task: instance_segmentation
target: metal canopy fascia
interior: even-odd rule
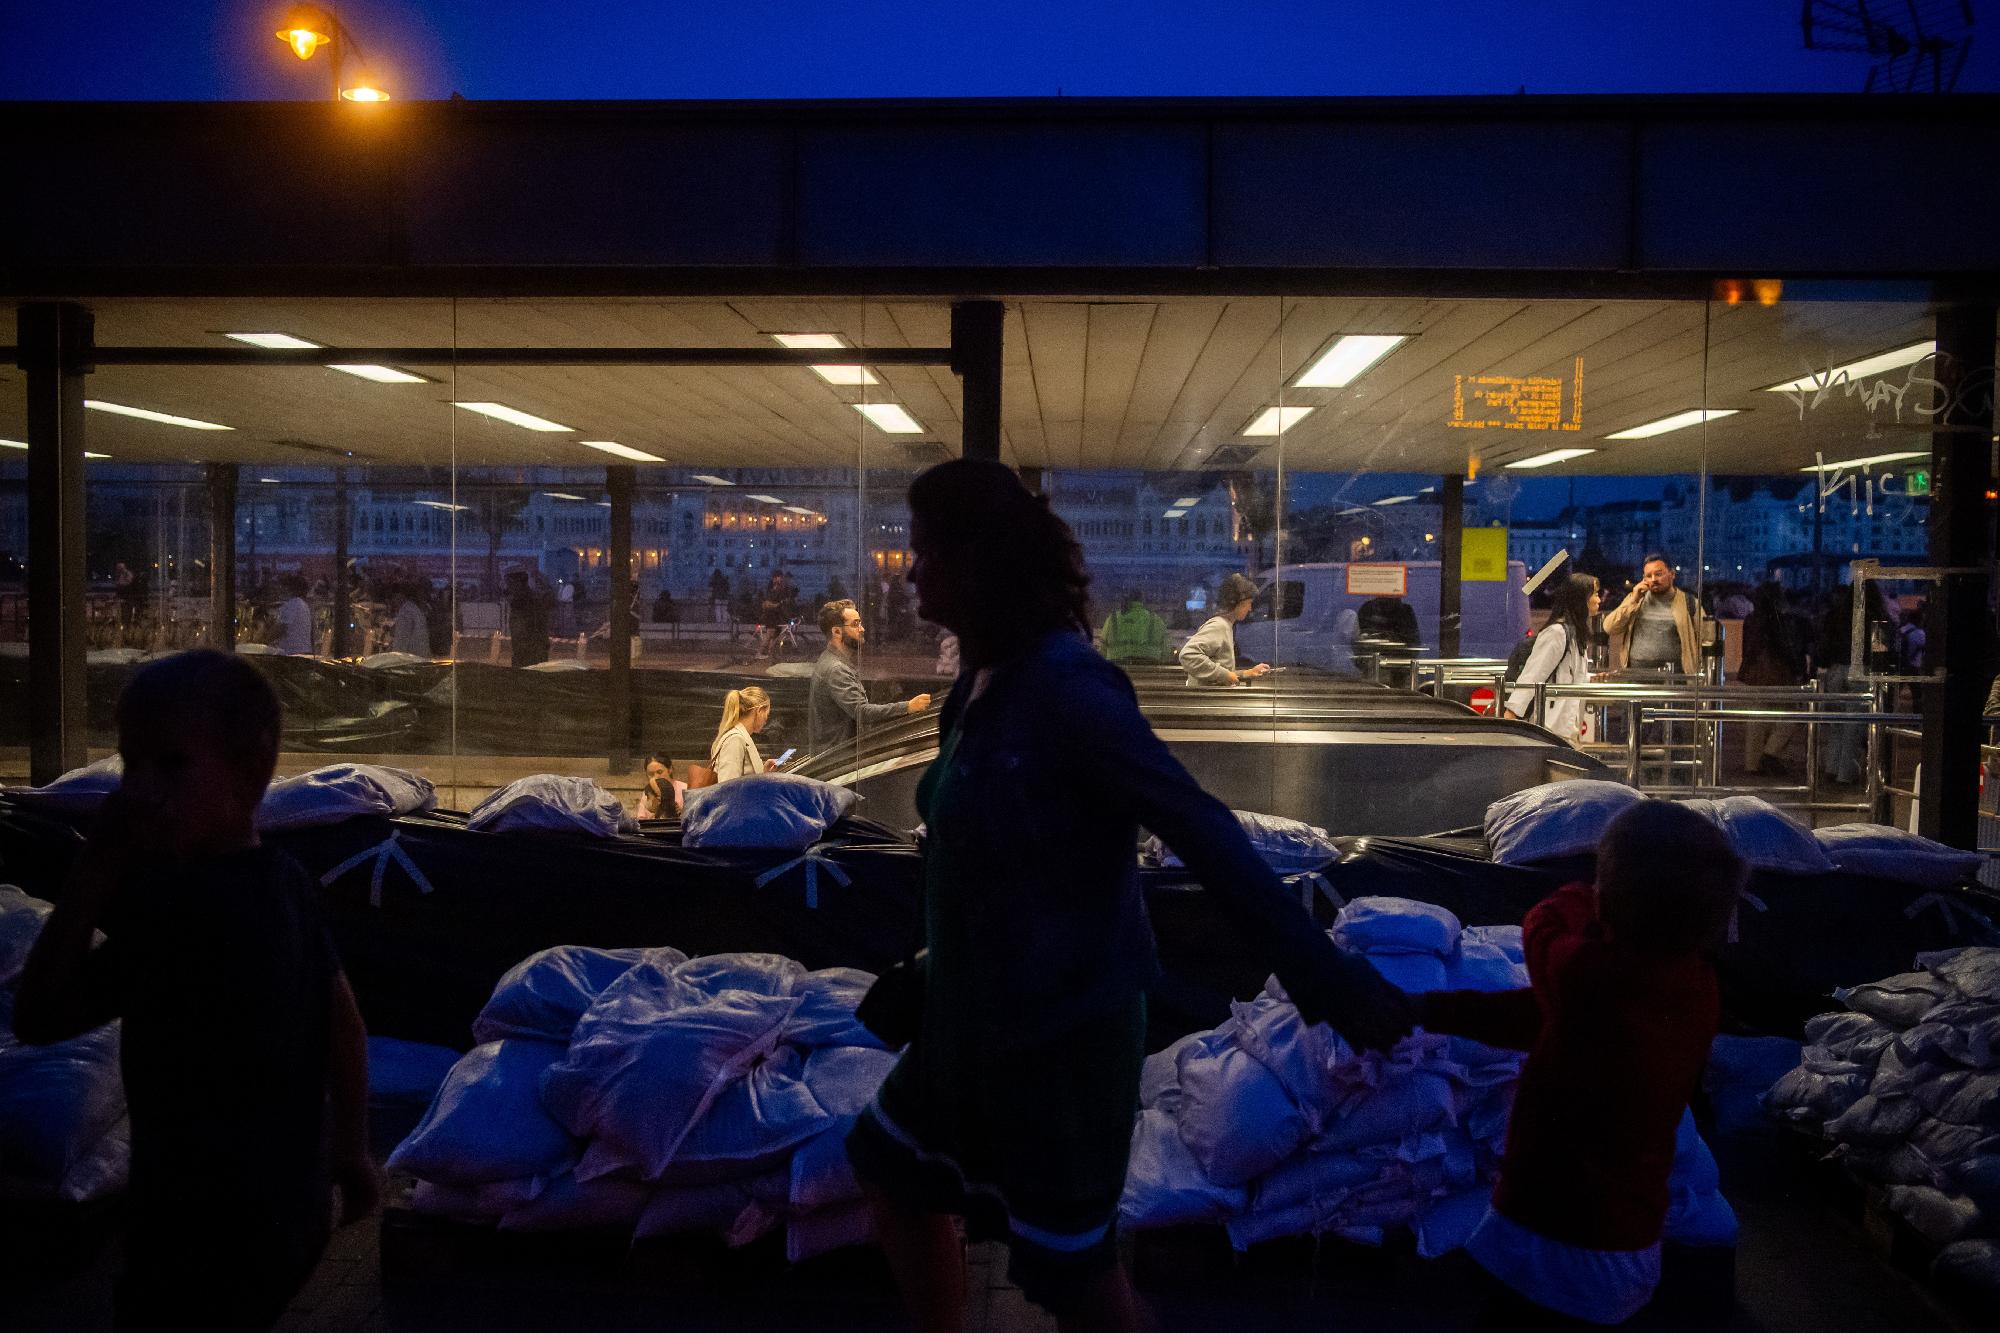
[[[1678,97],[605,104],[452,102],[361,108],[315,104],[20,104],[0,108],[0,170],[36,203],[0,218],[0,293],[20,297],[267,292],[286,295],[1051,294],[1444,294],[1534,296],[1696,296],[1708,276],[1915,276],[1987,283],[2000,269],[1989,223],[2000,207],[2000,98]]]

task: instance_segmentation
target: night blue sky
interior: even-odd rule
[[[609,0],[355,0],[335,7],[398,98],[567,99],[1165,95],[1372,95],[1859,91],[1868,69],[1865,57],[1802,50],[1796,0],[1550,0],[1543,3],[1445,3],[1440,0],[1021,0],[962,5],[938,0],[855,0],[834,6],[775,0],[616,2]],[[272,38],[285,6],[251,0],[0,0],[0,99],[302,99],[327,95],[321,60],[303,66]],[[2000,43],[1975,44],[1960,90],[2000,91]]]

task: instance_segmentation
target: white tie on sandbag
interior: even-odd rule
[[[1925,911],[1935,910],[1955,938],[1995,938],[1994,924],[1980,913],[1940,892],[1933,891],[1924,894],[1911,902],[1904,912],[1906,919],[1914,920]]]
[[[1747,888],[1739,889],[1738,901],[1734,904],[1729,918],[1726,939],[1727,943],[1734,944],[1739,941],[1739,920],[1742,907],[1746,903],[1754,910],[1761,912],[1768,911],[1767,904],[1758,896],[1750,892]]]
[[[429,895],[435,888],[401,846],[396,832],[392,831],[386,839],[352,856],[321,876],[320,882],[323,887],[330,886],[345,874],[372,859],[374,863],[371,879],[369,901],[372,907],[381,908],[382,892],[388,867],[392,862],[401,866],[422,895]]]
[[[1285,885],[1298,891],[1302,905],[1310,912],[1315,892],[1323,896],[1336,911],[1346,905],[1346,900],[1334,887],[1329,879],[1319,869],[1284,876],[1282,881]]]
[[[754,886],[761,888],[803,865],[807,904],[808,909],[817,909],[819,904],[818,875],[822,867],[843,888],[851,885],[851,878],[839,864],[831,859],[823,845],[816,844],[797,857],[759,875],[754,881]]]

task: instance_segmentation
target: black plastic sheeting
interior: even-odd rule
[[[612,747],[608,673],[605,669],[536,670],[479,662],[423,662],[373,668],[347,662],[271,654],[244,654],[275,687],[285,708],[284,748],[327,753],[603,755]],[[760,664],[737,672],[635,667],[631,676],[634,721],[628,742],[634,750],[662,749],[677,757],[705,755],[714,737],[727,691],[753,683],[773,697],[772,719],[759,743],[768,755],[804,744],[809,678],[802,675],[765,676]],[[98,660],[87,665],[88,744],[105,748],[115,745],[115,701],[140,663]],[[27,658],[23,655],[0,658],[0,743],[22,745],[28,742]],[[941,688],[936,679],[872,680],[865,686],[878,702]]]
[[[1717,963],[1728,1021],[1750,1031],[1796,1036],[1806,1019],[1833,1006],[1831,991],[1910,970],[1918,953],[2000,941],[2000,896],[1976,886],[1935,891],[1853,874],[1788,875],[1762,871],[1753,874],[1738,912],[1736,938],[1721,949]],[[1323,872],[1342,898],[1378,895],[1412,898],[1448,907],[1467,925],[1517,923],[1540,898],[1564,884],[1593,876],[1591,857],[1526,869],[1493,863],[1480,837],[1462,834],[1419,838],[1340,838],[1341,858]]]
[[[802,864],[758,886],[756,879],[794,859],[790,853],[682,849],[675,825],[662,822],[645,834],[608,840],[579,835],[473,832],[451,815],[366,819],[270,836],[318,879],[361,853],[383,847],[390,838],[431,885],[426,893],[393,857],[383,863],[379,902],[373,890],[378,852],[332,880],[323,892],[328,921],[372,1034],[465,1048],[471,1024],[501,974],[530,953],[559,944],[623,947],[670,945],[690,954],[770,950],[810,967],[853,966],[876,972],[910,954],[922,940],[922,862],[916,847],[868,820],[843,820],[820,846],[851,882],[843,886],[825,864],[817,868],[814,896]],[[1270,971],[1204,892],[1177,871],[1146,871],[1147,893],[1166,973],[1151,1003],[1149,1050],[1227,1019],[1229,999],[1253,997]],[[39,896],[54,898],[81,842],[79,821],[53,818],[0,800],[0,876]]]

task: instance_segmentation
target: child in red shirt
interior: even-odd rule
[[[1518,1086],[1499,1178],[1488,1214],[1466,1245],[1473,1258],[1516,1294],[1550,1311],[1595,1324],[1619,1324],[1646,1305],[1658,1283],[1660,1247],[1677,1126],[1707,1059],[1719,1015],[1718,983],[1707,955],[1722,941],[1746,867],[1715,823],[1680,805],[1649,799],[1613,819],[1599,844],[1596,884],[1573,884],[1554,893],[1528,914],[1522,931],[1531,987],[1506,993],[1438,992],[1420,998],[1422,1027],[1530,1052]]]

